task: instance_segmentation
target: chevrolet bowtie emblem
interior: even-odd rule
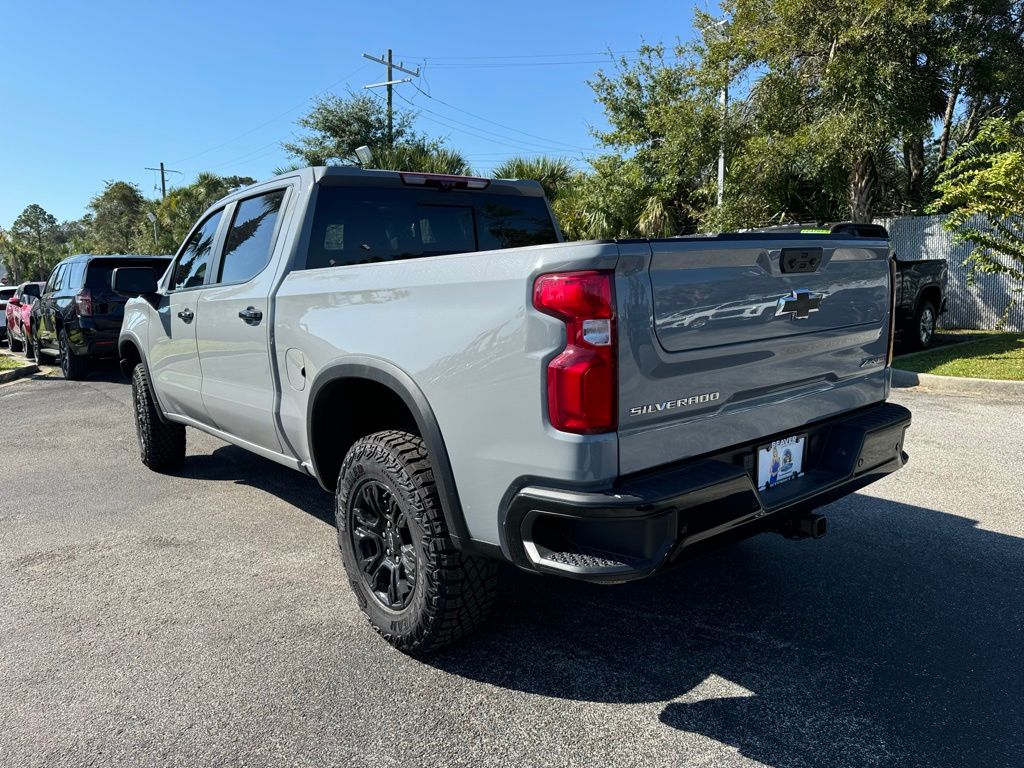
[[[807,319],[811,313],[819,311],[821,303],[825,296],[824,294],[816,294],[806,289],[797,289],[790,294],[779,299],[777,305],[776,316],[789,315],[796,319]]]

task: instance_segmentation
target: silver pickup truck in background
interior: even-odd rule
[[[330,167],[295,171],[231,194],[203,214],[161,279],[149,269],[118,269],[113,287],[129,300],[118,346],[124,371],[131,376],[141,460],[155,471],[174,471],[184,460],[186,426],[199,429],[313,477],[336,498],[338,542],[349,582],[374,628],[402,651],[421,655],[456,639],[480,623],[492,601],[500,560],[530,571],[601,582],[619,582],[649,576],[718,545],[767,530],[799,538],[823,536],[826,520],[812,510],[903,467],[908,410],[887,402],[893,334],[893,264],[887,240],[839,234],[740,234],[654,240],[564,242],[537,183]]]

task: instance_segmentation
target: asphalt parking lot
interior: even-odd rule
[[[404,657],[371,634],[344,582],[334,537],[331,500],[310,479],[190,430],[187,463],[178,477],[150,474],[137,459],[129,389],[112,367],[79,384],[42,376],[0,386],[0,415],[5,445],[0,466],[0,764],[7,766],[159,765],[234,766],[648,766],[1019,766],[1024,764],[1024,520],[1021,514],[1024,403],[903,391],[893,397],[914,411],[906,470],[828,508],[831,533],[822,541],[793,542],[765,535],[652,581],[604,588],[506,571],[499,607],[487,631],[425,663]]]

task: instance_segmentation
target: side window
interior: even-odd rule
[[[233,221],[227,236],[217,282],[224,283],[244,282],[252,278],[266,266],[271,256],[272,241],[285,190],[277,190],[260,196],[240,201],[236,207]]]
[[[63,290],[64,276],[67,274],[68,264],[59,264],[50,280],[54,281],[51,290],[58,291]]]
[[[43,289],[43,293],[47,293],[51,292],[56,289],[54,288],[56,281],[57,275],[59,271],[59,266],[51,272],[46,284]]]
[[[69,265],[67,275],[63,281],[63,287],[77,290],[83,288],[87,261],[80,261]]]
[[[168,289],[173,290],[201,286],[204,282],[207,269],[212,256],[214,240],[223,211],[217,211],[205,220],[187,242],[173,269]]]

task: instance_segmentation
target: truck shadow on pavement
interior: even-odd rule
[[[663,725],[712,738],[770,766],[1020,766],[1024,739],[1024,540],[979,529],[969,519],[858,494],[829,507],[833,530],[825,540],[792,542],[767,534],[649,581],[605,588],[508,570],[494,623],[480,635],[426,662],[449,672],[497,686],[566,700],[651,705]]]
[[[323,491],[314,479],[251,453],[234,445],[223,445],[209,454],[187,454],[180,475],[190,478],[231,482],[256,488],[273,495],[318,519],[333,526],[335,522],[333,496]]]
[[[859,494],[829,506],[830,534],[821,541],[790,542],[768,533],[654,579],[617,586],[599,586],[503,569],[501,595],[492,620],[480,633],[424,662],[449,673],[499,687],[570,701],[641,705],[637,716],[656,718],[668,728],[705,736],[733,747],[747,757],[778,768],[890,766],[1019,766],[1024,752],[1024,539],[979,529],[971,519]],[[333,501],[316,483],[231,445],[207,455],[188,455],[182,475],[237,482],[268,492],[333,526]]]

